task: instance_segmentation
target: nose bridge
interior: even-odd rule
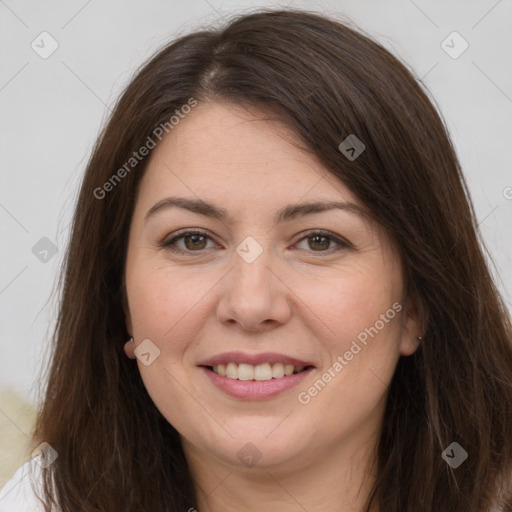
[[[238,293],[242,292],[242,295],[247,295],[243,290],[266,294],[270,293],[271,284],[270,279],[271,273],[269,269],[272,265],[271,258],[267,250],[267,254],[261,254],[252,261],[248,261],[238,254],[234,257],[234,277],[234,290]]]
[[[262,307],[271,301],[273,284],[271,281],[272,274],[269,269],[276,264],[272,262],[272,256],[271,251],[260,244],[253,239],[245,239],[236,249],[237,254],[233,257],[234,272],[231,290],[233,297],[237,299],[237,303],[243,307],[252,308]]]
[[[237,248],[233,258],[233,267],[222,293],[218,310],[219,320],[226,322],[237,323],[246,330],[257,330],[271,323],[284,323],[289,318],[290,312],[287,289],[283,284],[274,274],[278,272],[277,258],[270,249],[248,236]]]

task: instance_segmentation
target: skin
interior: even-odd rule
[[[368,219],[348,211],[334,210],[311,214],[276,224],[271,217],[285,205],[314,201],[347,201],[363,206],[356,196],[313,156],[296,146],[293,135],[280,121],[267,119],[259,112],[240,109],[228,104],[208,103],[197,106],[154,150],[139,189],[130,231],[126,265],[127,327],[136,342],[124,345],[127,356],[134,359],[134,349],[148,338],[161,352],[147,367],[138,359],[139,372],[155,405],[180,434],[196,487],[200,511],[361,511],[373,481],[372,464],[382,420],[387,390],[399,357],[411,355],[418,348],[416,337],[422,335],[411,299],[406,296],[399,257],[380,227]],[[272,398],[255,401],[232,398],[213,386],[198,364],[214,355],[235,350],[249,353],[276,352],[312,362],[316,367],[301,384]],[[357,335],[375,323],[396,302],[403,307],[325,387],[304,406],[296,396],[311,387],[351,345]],[[176,207],[159,209],[145,221],[146,213],[159,201],[170,196],[201,199],[227,210],[231,220],[217,220]],[[181,255],[159,244],[185,228],[205,230],[210,239],[179,239],[174,246],[188,252]],[[235,250],[247,236],[253,237],[264,251],[253,263],[247,263]],[[250,441],[262,457],[251,467],[244,465],[236,454]],[[307,233],[320,228],[351,244],[345,247]]]

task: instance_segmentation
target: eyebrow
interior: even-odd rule
[[[313,202],[288,205],[277,211],[273,218],[275,224],[292,220],[299,217],[307,215],[336,209],[345,211],[363,218],[367,220],[369,212],[361,206],[351,202],[345,201],[341,202],[331,201]],[[212,204],[199,199],[192,199],[180,197],[168,197],[157,202],[146,214],[144,221],[146,223],[150,217],[159,212],[176,207],[184,209],[192,212],[198,214],[225,222],[229,222],[231,218],[226,209],[218,207]]]

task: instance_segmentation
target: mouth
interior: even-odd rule
[[[308,362],[281,354],[270,353],[260,354],[245,354],[238,351],[219,355],[205,361],[198,365],[213,386],[225,394],[239,399],[248,400],[262,400],[274,397],[298,385],[309,374],[316,369],[314,365]]]
[[[269,362],[256,365],[241,363],[230,362],[226,364],[220,364],[212,366],[206,366],[207,369],[223,377],[236,380],[245,381],[268,381],[274,379],[278,379],[302,372],[314,367],[312,365],[298,366],[291,364],[284,364],[280,362],[269,363]]]

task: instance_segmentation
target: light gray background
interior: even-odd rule
[[[1,250],[0,299],[1,329],[0,390],[9,386],[34,402],[38,375],[51,326],[56,313],[55,301],[50,299],[65,250],[77,188],[96,136],[113,102],[139,65],[163,44],[179,35],[235,12],[242,12],[262,6],[295,6],[350,19],[409,64],[429,88],[447,122],[472,192],[483,238],[496,265],[495,273],[511,310],[512,260],[512,165],[512,0],[451,1],[399,0],[368,0],[305,2],[259,2],[214,0],[146,1],[107,1],[103,0],[39,1],[0,0],[0,168],[1,172],[0,207]],[[49,32],[60,46],[48,59],[42,59],[30,46],[43,30]],[[455,30],[470,44],[467,50],[455,60],[444,51],[440,43]],[[57,254],[44,264],[31,251],[40,238],[47,237],[59,248]],[[460,41],[448,42],[457,49]]]

